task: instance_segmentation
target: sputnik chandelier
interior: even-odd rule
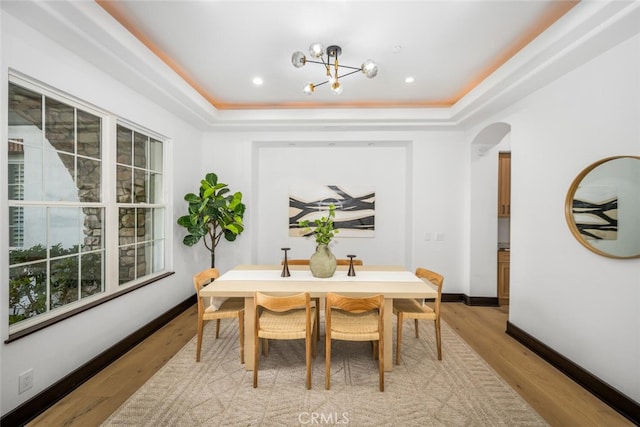
[[[303,52],[298,51],[293,53],[291,60],[294,67],[299,68],[303,67],[307,63],[312,63],[324,65],[326,72],[327,80],[319,84],[309,83],[304,87],[304,92],[308,95],[314,93],[316,87],[329,83],[334,94],[338,95],[342,92],[343,88],[340,82],[340,79],[358,72],[362,72],[367,78],[372,78],[376,76],[378,71],[378,67],[372,60],[368,59],[359,67],[348,66],[339,64],[338,58],[342,52],[341,46],[331,45],[325,49],[321,43],[313,43],[309,48],[309,54],[312,58],[319,59],[320,61],[309,59],[305,56]],[[339,76],[339,68],[351,70]]]

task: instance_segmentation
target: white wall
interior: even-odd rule
[[[183,233],[175,226],[171,226],[173,246],[168,249],[175,255],[173,264],[176,274],[23,338],[8,344],[0,343],[1,375],[0,402],[3,415],[40,392],[117,342],[193,294],[191,275],[194,270],[209,265],[205,251],[182,247]],[[12,68],[86,101],[171,138],[173,156],[169,156],[170,196],[175,202],[172,222],[186,210],[182,195],[193,190],[193,182],[199,183],[198,168],[192,167],[194,161],[200,164],[201,134],[164,110],[144,99],[140,95],[68,51],[2,11],[1,20],[1,71],[0,105],[7,106],[7,69]],[[0,329],[3,342],[8,336],[8,288],[4,286],[0,295]],[[22,394],[18,394],[18,375],[29,369],[34,370],[34,388]],[[7,154],[5,150],[0,153],[0,188],[2,200],[6,200],[7,178],[6,168]],[[7,209],[0,209],[0,246],[8,248],[7,225]],[[6,140],[7,110],[1,107],[0,139]],[[8,271],[4,267],[0,271],[0,283],[8,283]],[[0,265],[8,265],[7,251],[0,252]]]
[[[352,238],[337,234],[330,246],[337,258],[346,258],[346,254],[355,254],[367,263],[376,264],[405,265],[410,264],[410,239],[408,215],[411,211],[409,203],[408,184],[411,179],[411,146],[401,142],[397,143],[355,146],[351,143],[331,142],[296,146],[272,144],[256,147],[253,152],[259,160],[254,182],[254,189],[258,195],[257,205],[259,212],[270,212],[274,215],[256,215],[256,233],[251,234],[256,241],[253,247],[257,254],[257,264],[278,264],[282,258],[281,247],[290,247],[289,257],[309,259],[316,247],[314,238],[288,237],[289,192],[300,186],[310,188],[330,184],[343,186],[347,189],[370,187],[375,191],[376,205],[383,207],[375,211],[375,227],[374,236],[367,238]],[[388,209],[391,205],[396,209]]]
[[[497,121],[511,124],[512,183],[510,322],[636,401],[640,403],[640,259],[618,260],[596,255],[579,244],[570,232],[564,218],[564,199],[571,183],[580,171],[598,159],[616,155],[640,155],[640,36],[635,36],[539,90],[478,128]]]
[[[312,241],[288,237],[288,188],[291,183],[303,180],[324,184],[368,184],[376,187],[376,232],[373,238],[337,238],[333,250],[339,258],[352,251],[369,264],[400,264],[412,269],[422,265],[441,272],[447,277],[445,292],[460,293],[469,289],[466,274],[467,252],[465,203],[467,195],[469,148],[462,141],[462,132],[360,132],[344,130],[339,132],[213,132],[206,135],[202,156],[206,161],[200,173],[214,172],[234,191],[242,191],[247,208],[245,232],[232,244],[223,241],[216,256],[216,265],[224,271],[239,263],[279,263],[282,256],[281,247],[292,247],[291,257],[304,258],[312,255],[315,245]],[[436,233],[441,233],[443,241],[436,240]],[[424,240],[427,233],[431,240]]]

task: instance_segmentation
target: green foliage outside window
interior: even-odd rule
[[[47,250],[43,245],[36,245],[27,249],[10,251],[10,264],[15,266],[10,268],[9,297],[9,325],[13,324],[57,308],[102,291],[102,253],[86,253],[80,254],[78,245],[66,249],[60,244],[50,247],[49,254],[51,258],[50,262],[49,281],[47,277],[47,264],[46,260]],[[79,274],[78,259],[81,263],[82,279],[78,280]],[[49,286],[49,303],[47,303],[47,286]]]

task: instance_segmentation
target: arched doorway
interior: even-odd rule
[[[494,298],[497,304],[498,256],[498,235],[505,226],[504,222],[498,223],[498,156],[500,150],[510,151],[510,137],[511,127],[508,123],[497,122],[489,125],[480,130],[471,143],[470,176],[470,220],[469,230],[470,234],[469,289],[469,297],[485,297]]]

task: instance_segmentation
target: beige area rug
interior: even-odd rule
[[[325,363],[323,335],[318,347],[318,356],[314,361],[311,391],[305,389],[304,341],[272,341],[268,358],[261,357],[258,388],[252,388],[252,371],[246,371],[239,361],[239,347],[236,322],[222,321],[220,339],[215,339],[215,325],[212,321],[205,327],[201,363],[195,363],[195,337],[105,422],[104,426],[309,426],[317,425],[390,426],[546,426],[545,421],[508,385],[446,323],[442,323],[443,361],[437,361],[433,322],[420,321],[420,339],[415,338],[412,325],[408,319],[404,328],[402,365],[394,365],[392,372],[385,373],[385,392],[379,392],[377,362],[372,359],[370,343],[334,341],[332,347],[331,390],[324,390]]]

